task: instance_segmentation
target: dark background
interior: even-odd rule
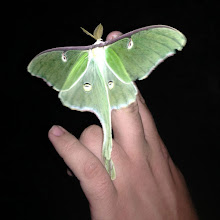
[[[15,14],[8,8],[8,15],[3,22],[7,29],[4,33],[8,41],[6,66],[3,70],[3,88],[1,92],[2,104],[6,110],[2,116],[2,121],[7,121],[1,125],[4,131],[2,138],[5,142],[1,147],[1,175],[2,191],[0,197],[1,207],[6,211],[8,220],[13,215],[17,219],[54,219],[90,219],[88,203],[80,187],[79,182],[75,177],[71,178],[66,173],[66,166],[54,149],[47,137],[47,132],[53,124],[59,124],[78,137],[85,128],[92,124],[99,124],[98,119],[92,113],[72,111],[62,105],[57,97],[58,93],[48,86],[41,80],[31,76],[27,71],[26,67],[33,57],[43,50],[60,46],[76,46],[93,44],[94,40],[82,32],[79,27],[81,26],[91,32],[101,22],[104,27],[104,39],[112,30],[119,30],[124,33],[142,27],[154,24],[164,24],[177,28],[187,36],[187,44],[183,51],[168,59],[156,68],[150,76],[145,80],[136,83],[154,117],[159,132],[176,164],[185,176],[194,204],[201,219],[220,219],[219,208],[220,201],[219,196],[220,173],[219,168],[219,143],[220,81],[216,51],[217,33],[219,26],[216,21],[219,15],[214,6],[202,1],[198,4],[179,2],[171,6],[166,5],[154,6],[147,3],[139,6],[134,2],[125,2],[121,6],[106,2],[92,1],[91,6],[84,2],[80,5],[72,5],[64,1],[56,5],[39,2],[18,7],[14,6]]]

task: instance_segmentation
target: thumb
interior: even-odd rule
[[[113,200],[116,195],[116,191],[114,186],[108,174],[100,160],[85,146],[75,137],[63,128],[59,126],[54,126],[49,130],[48,136],[51,142],[59,154],[64,160],[67,165],[73,172],[79,180],[82,188],[90,204],[94,211],[96,210],[99,214],[101,209],[103,212],[110,208],[109,205],[109,201]],[[114,204],[114,202],[111,203]]]

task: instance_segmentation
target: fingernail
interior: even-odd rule
[[[53,128],[50,129],[50,131],[53,135],[58,137],[64,134],[64,130],[61,126],[55,125],[51,127]]]

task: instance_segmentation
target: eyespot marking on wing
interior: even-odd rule
[[[128,41],[127,49],[131,49],[133,46],[133,42],[131,38],[130,37],[129,43]]]
[[[108,83],[108,87],[110,90],[113,89],[114,85],[114,82],[113,81],[109,81]]]
[[[67,57],[65,53],[63,51],[62,56],[63,57],[61,57],[63,62],[67,62]]]
[[[92,89],[92,85],[89,83],[84,83],[83,86],[84,91],[86,92],[90,92]]]

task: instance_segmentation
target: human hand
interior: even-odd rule
[[[198,219],[194,209],[182,174],[174,164],[165,146],[158,133],[153,119],[140,94],[139,94],[135,103],[133,103],[126,108],[112,111],[112,125],[114,136],[112,154],[112,160],[114,161],[117,177],[112,181],[103,164],[101,152],[103,135],[102,130],[99,126],[94,125],[90,126],[84,130],[79,139],[76,138],[60,126],[53,126],[49,132],[49,138],[57,151],[71,170],[80,181],[81,186],[90,204],[91,215],[92,219],[96,220],[127,219],[125,220],[136,219],[147,219],[154,220],[161,219],[178,220],[182,219],[193,220]],[[121,33],[114,32],[109,38],[113,36],[117,36]]]

